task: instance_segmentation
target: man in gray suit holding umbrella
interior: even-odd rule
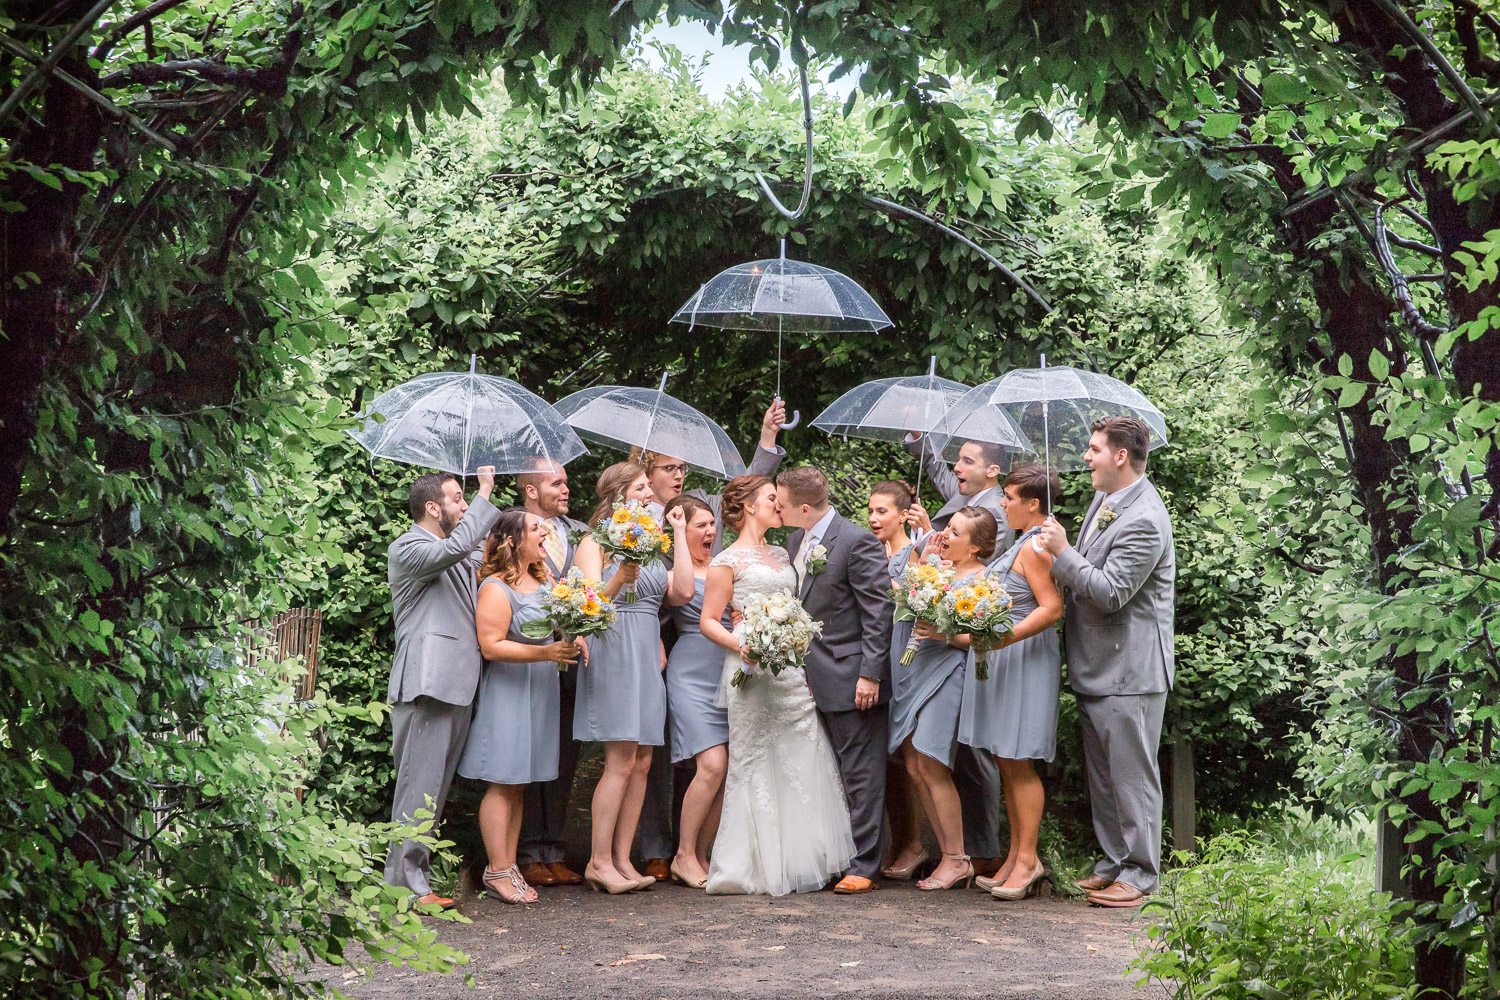
[[[418,810],[431,810],[435,832],[467,735],[483,663],[476,636],[476,550],[500,514],[488,499],[494,487],[494,466],[478,468],[479,490],[472,505],[465,504],[461,482],[451,474],[421,475],[410,487],[408,504],[414,525],[389,546],[388,579],[392,594],[396,647],[389,687],[396,777],[392,822],[414,825]],[[455,901],[431,891],[429,847],[409,838],[390,847],[384,872],[386,883],[410,889],[419,903],[451,908]]]
[[[1135,907],[1157,888],[1161,855],[1162,791],[1157,759],[1164,709],[1174,672],[1175,553],[1171,523],[1160,494],[1145,476],[1150,440],[1148,425],[1135,417],[1112,417],[1094,422],[1086,457],[1096,494],[1075,549],[1055,520],[1043,526],[1036,539],[1057,558],[1052,573],[1067,589],[1064,634],[1069,681],[1079,705],[1095,833],[1104,856],[1089,877],[1077,881],[1095,905],[1111,907]]]

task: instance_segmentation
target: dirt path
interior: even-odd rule
[[[623,897],[607,897],[579,888],[542,889],[542,902],[523,910],[490,898],[466,901],[461,910],[473,923],[443,926],[442,939],[468,953],[478,996],[686,1000],[690,998],[859,997],[863,1000],[914,1000],[918,998],[1065,997],[1069,1000],[1105,1000],[1161,997],[1159,989],[1135,990],[1123,974],[1147,922],[1132,911],[1105,911],[1059,898],[1004,905],[979,892],[922,893],[905,884],[888,883],[880,892],[860,897],[840,897],[827,892],[776,899],[761,897],[711,897],[673,885]],[[377,966],[368,980],[351,974],[339,984],[352,998],[455,998],[471,996],[461,974],[446,976]]]

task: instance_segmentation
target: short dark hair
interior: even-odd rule
[[[998,536],[998,525],[994,514],[986,508],[975,506],[967,506],[957,511],[954,516],[962,516],[971,523],[970,535],[973,543],[976,547],[976,557],[981,560],[988,560],[995,552]]]
[[[1006,450],[1003,446],[990,442],[975,440],[966,442],[975,445],[978,449],[982,460],[986,466],[993,465],[1003,468]]]
[[[524,497],[525,486],[539,486],[542,480],[554,474],[557,469],[565,472],[565,467],[561,464],[544,457],[538,457],[532,461],[532,469],[515,474],[514,481]]]
[[[408,506],[411,518],[415,521],[420,521],[425,515],[426,503],[435,502],[441,507],[444,497],[444,484],[448,481],[460,482],[458,477],[450,473],[430,473],[418,477],[410,486]]]
[[[704,512],[713,513],[712,508],[701,500],[687,493],[683,493],[675,497],[664,506],[662,520],[665,527],[670,531],[670,526],[666,524],[667,515],[674,509],[681,508],[687,521],[691,521],[698,512]]]
[[[1031,463],[1015,467],[1008,473],[1003,482],[1003,486],[1014,486],[1018,497],[1024,500],[1040,500],[1040,513],[1051,514],[1051,501],[1056,498],[1061,488],[1057,474],[1042,464]]]
[[[825,475],[818,469],[812,466],[799,466],[780,473],[777,478],[778,485],[785,488],[789,500],[798,505],[806,505],[816,508],[827,505],[829,496],[828,481]]]
[[[1096,420],[1091,427],[1093,433],[1103,433],[1112,449],[1125,449],[1129,454],[1129,461],[1135,472],[1145,472],[1150,448],[1150,428],[1138,418],[1127,416],[1115,416]]]

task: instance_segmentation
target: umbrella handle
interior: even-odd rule
[[[794,410],[792,418],[789,422],[784,422],[780,424],[781,429],[785,430],[789,430],[797,427],[800,422],[800,410]]]

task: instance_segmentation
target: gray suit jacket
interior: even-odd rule
[[[758,445],[748,468],[748,474],[765,476],[773,479],[786,453],[779,445],[773,450],[764,449]],[[722,494],[708,494],[700,488],[685,492],[690,496],[708,505],[715,517],[718,527],[712,547],[711,555],[716,555],[722,550],[724,530],[721,516]]]
[[[989,510],[995,517],[997,524],[997,543],[991,561],[1007,551],[1014,541],[1014,533],[1008,526],[1001,503],[1004,491],[999,485],[972,496],[960,494],[958,479],[941,455],[924,449],[920,438],[916,441],[904,442],[903,446],[912,454],[922,459],[925,472],[946,503],[931,519],[934,529],[941,530],[946,527],[954,513],[966,506],[977,506]]]
[[[555,566],[550,557],[543,557],[548,569],[556,579],[567,575],[573,565],[577,547],[568,537],[570,531],[587,530],[587,525],[566,515],[560,515],[546,519],[560,532],[565,548],[565,558],[562,566]]]
[[[1153,485],[1144,476],[1116,503],[1117,519],[1083,539],[1081,548],[1067,548],[1055,561],[1053,576],[1067,588],[1063,629],[1072,690],[1086,696],[1131,695],[1169,692],[1174,678],[1175,555],[1172,529],[1167,509]],[[1082,526],[1090,526],[1106,495],[1097,493]]]
[[[822,622],[822,634],[814,640],[806,659],[806,675],[819,711],[842,712],[855,710],[854,697],[858,678],[863,676],[880,682],[879,702],[888,702],[891,690],[889,653],[894,609],[890,596],[889,562],[882,545],[872,533],[835,514],[821,541],[828,554],[823,572],[805,574],[799,596],[812,618]],[[788,550],[795,564],[806,531],[798,528],[788,539]]]
[[[484,497],[476,497],[451,534],[443,540],[415,525],[391,544],[388,551],[388,580],[391,591],[396,635],[396,648],[387,696],[391,703],[412,701],[421,696],[460,706],[473,704],[483,664],[476,636],[477,548],[501,513]]]

